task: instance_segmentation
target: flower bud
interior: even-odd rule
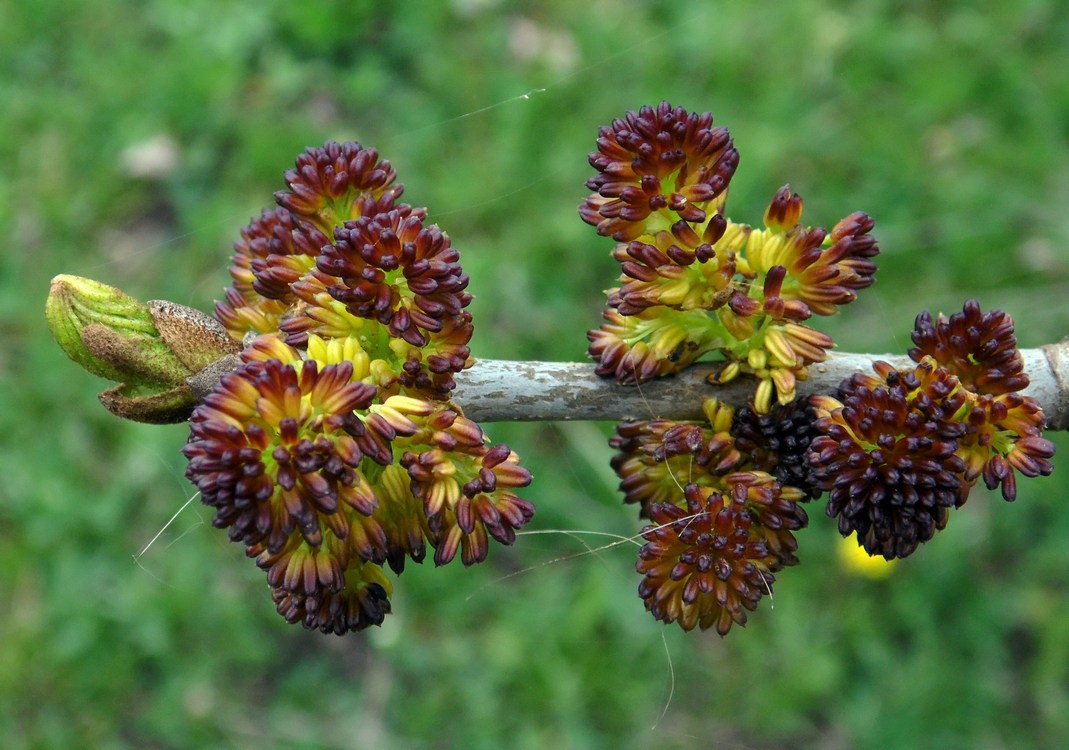
[[[193,309],[163,301],[142,302],[114,287],[81,277],[60,274],[53,279],[46,307],[46,318],[55,339],[70,358],[95,375],[117,382],[117,386],[100,394],[102,404],[117,416],[148,423],[180,422],[186,419],[199,400],[185,381],[213,362],[241,348],[215,320]]]

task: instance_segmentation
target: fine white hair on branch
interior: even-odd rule
[[[468,417],[480,422],[597,420],[612,421],[655,418],[703,420],[702,401],[713,396],[740,407],[753,397],[757,381],[744,375],[726,385],[710,385],[705,378],[723,363],[699,363],[674,376],[652,380],[639,387],[622,385],[596,375],[592,363],[519,361],[478,359],[471,367],[455,376],[457,387],[452,397]],[[1031,386],[1023,392],[1037,399],[1044,411],[1049,429],[1069,430],[1069,337],[1058,343],[1021,351]],[[906,356],[847,353],[832,353],[827,361],[810,366],[809,378],[798,383],[798,394],[833,393],[843,380],[856,372],[872,373],[871,364],[880,359],[900,368],[913,365]],[[224,373],[236,366],[236,357],[214,369],[208,367],[202,377],[189,380],[195,391],[205,396]]]

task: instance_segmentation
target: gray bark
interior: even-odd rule
[[[480,422],[511,421],[623,420],[660,418],[681,419],[702,419],[701,402],[712,395],[740,407],[752,397],[757,381],[744,375],[724,386],[709,385],[705,378],[718,367],[718,363],[699,363],[679,374],[635,386],[624,386],[594,375],[594,364],[514,361],[482,359],[456,377],[457,386],[453,398],[467,416]],[[1031,383],[1025,393],[1036,398],[1042,406],[1050,429],[1069,430],[1069,337],[1056,344],[1021,351]],[[905,356],[846,353],[832,353],[827,361],[810,367],[809,380],[798,382],[799,395],[834,392],[841,381],[855,372],[871,373],[871,362],[882,359],[897,367],[911,364]],[[206,394],[220,377],[235,366],[236,357],[191,379],[193,389]]]

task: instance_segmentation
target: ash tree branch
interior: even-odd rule
[[[726,385],[711,386],[705,378],[718,367],[718,363],[698,363],[681,373],[635,386],[625,386],[595,375],[593,363],[516,361],[480,359],[470,368],[457,375],[453,399],[469,417],[479,422],[596,420],[613,421],[660,418],[701,420],[703,400],[713,396],[740,407],[752,399],[757,380],[745,375]],[[1021,351],[1031,383],[1025,393],[1039,400],[1051,429],[1069,430],[1069,337],[1058,343]],[[833,393],[841,381],[856,372],[872,373],[871,363],[881,359],[901,368],[913,364],[906,356],[847,353],[832,353],[827,361],[810,366],[809,380],[798,382],[798,394]],[[189,381],[197,393],[207,394],[222,375],[236,366],[236,357],[217,363]]]

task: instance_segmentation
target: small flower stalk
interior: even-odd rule
[[[586,183],[595,192],[580,205],[580,218],[619,243],[612,252],[621,269],[617,287],[609,290],[604,324],[587,334],[598,374],[631,384],[678,372],[704,355],[717,352],[725,362],[714,382],[725,383],[745,372],[758,378],[754,407],[761,414],[795,399],[797,381],[806,379],[810,365],[824,360],[834,341],[806,323],[814,315],[831,315],[874,282],[878,245],[870,233],[874,222],[865,214],[853,213],[828,230],[801,225],[803,200],[786,185],[777,192],[765,212],[763,229],[733,222],[724,215],[728,187],[740,159],[726,128],[713,126],[713,118],[664,103],[627,114],[601,130],[590,163],[598,173]]]

